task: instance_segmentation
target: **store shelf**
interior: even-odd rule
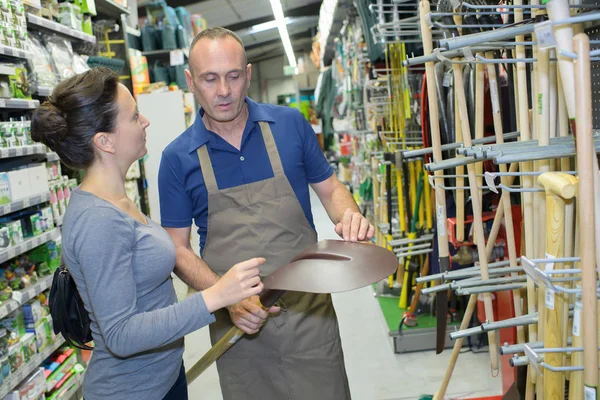
[[[18,291],[14,291],[12,295],[14,297],[11,299],[20,305],[26,304],[25,303],[34,298],[44,291],[50,288],[53,279],[53,275],[49,275],[38,279],[39,281],[22,290]],[[0,308],[0,319],[4,317],[2,314]]]
[[[37,95],[42,96],[49,96],[51,95],[53,90],[54,90],[54,87],[44,86],[39,86],[36,92]]]
[[[39,10],[42,8],[41,1],[39,0],[23,0],[23,3],[28,6]]]
[[[74,394],[81,388],[85,374],[85,373],[79,373],[72,376],[62,385],[58,395],[55,397],[47,397],[48,399],[57,400],[62,400],[71,399]],[[67,388],[67,390],[64,389]]]
[[[91,43],[96,43],[96,37],[92,35],[73,29],[59,23],[28,13],[27,15],[28,27],[44,28],[53,32],[58,33],[71,39],[79,40]]]
[[[137,37],[141,37],[141,31],[137,29],[131,27],[127,25],[125,29],[127,33],[133,35]]]
[[[142,52],[142,55],[147,57],[148,56],[166,56],[170,55],[171,51],[182,50],[186,58],[189,58],[189,50],[187,49],[162,49],[160,50],[155,50]]]
[[[36,154],[45,154],[47,150],[46,149],[45,145],[41,144],[36,144],[34,145],[22,146],[16,147],[12,147],[4,148],[0,149],[0,159],[3,159],[17,157]]]
[[[96,0],[96,8],[98,16],[118,18],[121,14],[125,14],[129,15],[130,11],[129,8],[122,6],[111,0]]]
[[[44,203],[50,200],[50,192],[39,194],[23,199],[19,200],[6,204],[0,206],[0,216],[1,216],[17,211],[36,205]]]
[[[0,54],[7,56],[19,58],[28,59],[33,57],[33,53],[31,52],[2,45],[0,45]]]
[[[57,336],[56,340],[48,347],[44,349],[39,353],[34,355],[27,364],[23,365],[16,373],[12,374],[8,377],[0,388],[0,398],[3,398],[11,391],[22,381],[40,366],[43,361],[50,356],[61,346],[66,342],[62,336]]]
[[[47,232],[46,232],[41,235],[28,239],[17,245],[9,247],[0,251],[0,264],[9,260],[27,252],[49,241],[57,239],[60,235],[60,229],[56,228],[52,230]]]
[[[47,161],[51,162],[54,161],[60,161],[60,159],[57,153],[53,152],[48,152],[47,154],[46,152],[46,157]]]
[[[13,292],[13,298],[8,300],[3,301],[0,305],[0,319],[4,318],[11,313],[21,307],[22,304],[37,296],[44,291],[50,288],[53,278],[53,274],[39,279],[38,282],[23,290]]]
[[[10,98],[12,99],[0,99],[0,108],[9,109],[34,109],[39,107],[40,103],[38,100],[34,100],[22,99]]]

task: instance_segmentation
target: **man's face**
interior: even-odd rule
[[[228,36],[224,38],[214,39],[203,38],[196,43],[190,54],[190,71],[186,71],[187,86],[193,91],[197,100],[209,118],[218,122],[229,122],[239,116],[242,111],[251,79],[251,64],[246,65],[244,48],[233,38]]]

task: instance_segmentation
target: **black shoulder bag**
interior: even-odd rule
[[[66,265],[62,265],[55,271],[49,296],[49,305],[50,311],[53,321],[53,329],[55,334],[61,334],[67,342],[81,349],[92,350],[92,348],[86,344],[92,341],[89,315],[85,308],[74,281]]]

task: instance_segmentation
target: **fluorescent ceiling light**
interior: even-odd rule
[[[280,0],[270,0],[270,1],[277,26],[288,60],[290,67],[296,68],[297,66],[295,57],[289,36],[286,25],[286,21],[284,17],[282,8]]]
[[[257,33],[273,29],[278,27],[277,22],[276,20],[271,20],[273,21],[270,21],[252,26],[249,30],[249,33]],[[285,24],[289,23],[290,18],[288,17],[287,16],[284,20]]]

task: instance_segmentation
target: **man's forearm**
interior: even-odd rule
[[[323,199],[323,205],[333,223],[338,224],[341,220],[346,210],[349,209],[354,212],[358,212],[360,211],[354,199],[351,194],[343,183],[337,181],[328,199]]]
[[[206,289],[216,283],[219,277],[199,256],[195,254],[191,248],[187,247],[178,247],[176,250],[176,265],[174,271],[177,276],[189,286],[198,291]]]

